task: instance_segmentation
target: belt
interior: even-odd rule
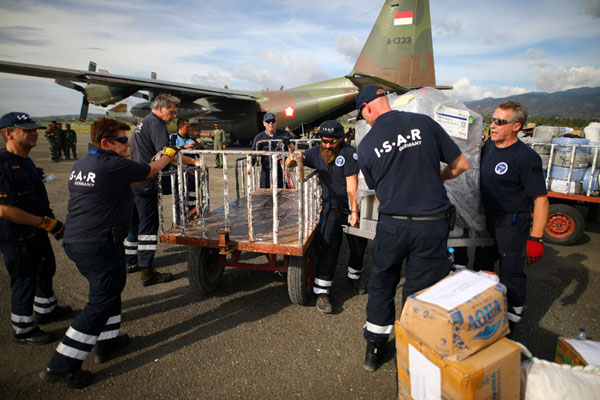
[[[446,218],[446,214],[447,213],[443,212],[441,213],[425,216],[408,216],[396,215],[386,214],[395,219],[406,220],[424,221],[429,220],[439,220],[444,219]]]

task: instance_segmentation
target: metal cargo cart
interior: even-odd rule
[[[311,174],[304,178],[303,168],[297,168],[293,182],[286,182],[289,188],[277,189],[277,168],[271,168],[271,189],[260,189],[258,183],[261,157],[269,157],[273,166],[289,156],[297,157],[291,152],[182,150],[178,157],[177,168],[160,174],[159,183],[168,175],[173,196],[172,223],[170,227],[165,227],[165,199],[163,195],[169,188],[160,185],[159,200],[160,242],[189,245],[188,276],[191,286],[196,290],[205,294],[212,293],[222,282],[225,267],[245,268],[269,271],[286,272],[289,297],[294,304],[305,304],[311,291],[315,273],[315,253],[313,243],[319,218],[321,190],[317,174]],[[211,193],[209,182],[210,169],[205,160],[220,153],[223,158],[223,205],[211,210]],[[254,264],[241,261],[240,257],[244,252],[259,253],[266,257],[266,263]],[[183,167],[180,154],[200,158],[201,167]],[[235,175],[236,185],[234,199],[230,198],[230,178]],[[235,170],[231,171],[227,160],[238,156]],[[288,178],[292,179],[288,171],[284,169]]]
[[[585,227],[585,220],[583,215],[575,206],[587,208],[588,217],[595,218],[600,200],[598,189],[598,167],[600,163],[600,145],[544,143],[537,143],[533,137],[531,142],[526,142],[542,157],[542,165],[546,172],[546,186],[550,203],[548,219],[544,234],[544,241],[554,244],[563,245],[575,244],[583,235]],[[552,169],[557,167],[563,176],[558,179],[551,176]],[[586,171],[581,174],[582,168]]]

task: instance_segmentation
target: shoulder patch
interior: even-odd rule
[[[353,154],[353,158],[354,160],[358,160],[358,155],[355,151]]]
[[[335,160],[335,165],[339,167],[343,166],[345,163],[345,158],[343,156],[339,155]]]

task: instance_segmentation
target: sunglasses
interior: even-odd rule
[[[118,142],[122,144],[127,144],[129,139],[128,138],[127,136],[122,136],[124,137],[106,137],[107,140],[111,141],[115,142],[114,141]]]
[[[266,120],[265,123],[270,124],[270,123],[274,123],[277,121],[275,120]]]
[[[511,121],[498,118],[491,118],[491,120],[490,124],[493,123],[494,123],[498,126],[502,126],[507,124],[511,124],[518,123],[517,121]]]
[[[321,142],[325,144],[329,144],[334,145],[338,143],[341,139],[321,139]]]

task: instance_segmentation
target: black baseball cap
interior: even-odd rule
[[[322,137],[343,138],[345,137],[344,129],[342,125],[338,121],[334,120],[329,120],[323,122],[320,127],[317,134]]]
[[[11,112],[4,115],[0,120],[0,129],[8,127],[19,127],[25,129],[42,129],[46,127],[39,125],[27,114],[22,112]]]
[[[380,97],[386,96],[386,92],[384,91],[382,87],[375,85],[368,85],[363,88],[359,93],[356,98],[356,106],[358,113],[358,119],[360,119],[363,106],[368,103]],[[382,92],[378,93],[379,89]]]

